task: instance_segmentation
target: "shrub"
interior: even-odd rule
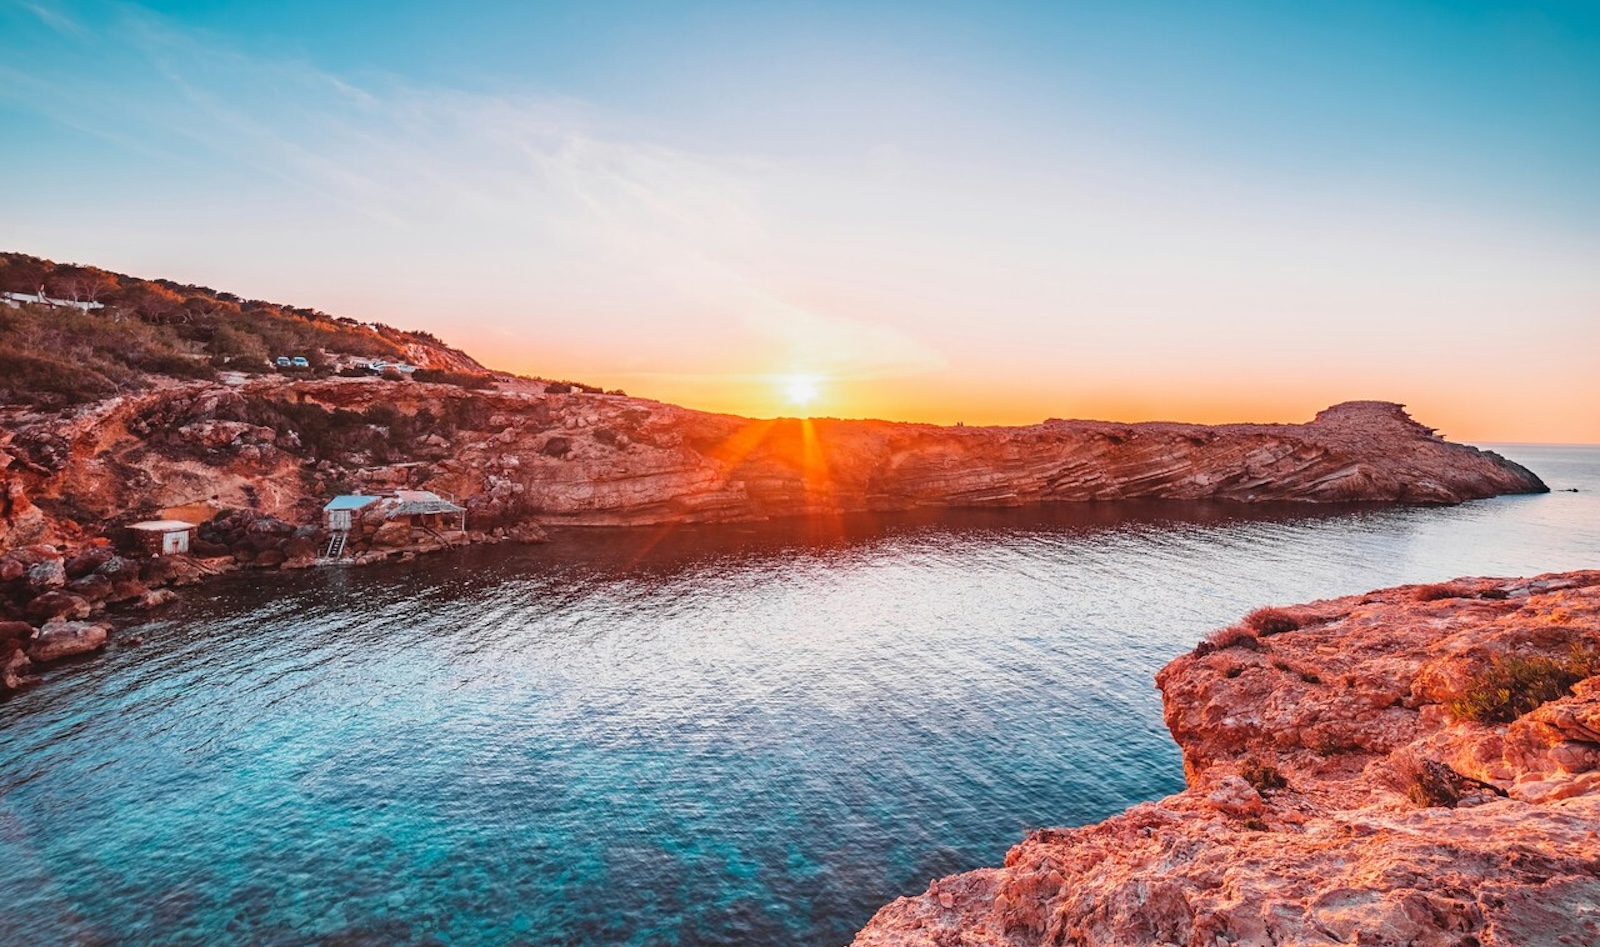
[[[478,390],[494,388],[494,379],[490,376],[471,373],[429,369],[418,369],[412,376],[416,382],[448,384],[467,389]]]
[[[87,366],[71,364],[57,359],[16,352],[0,351],[0,402],[28,404],[40,407],[55,408],[90,402],[113,395],[117,384]]]
[[[1565,658],[1539,656],[1499,655],[1494,657],[1488,667],[1470,679],[1463,691],[1446,704],[1451,713],[1459,719],[1487,723],[1508,723],[1546,703],[1569,695],[1574,684],[1600,672],[1600,649],[1575,643]]]
[[[1246,616],[1243,621],[1244,626],[1261,636],[1267,636],[1294,631],[1300,628],[1300,621],[1285,611],[1275,608],[1267,607],[1257,609]]]
[[[0,318],[0,346],[13,352],[79,364],[126,389],[143,385],[145,371],[203,378],[191,363],[166,360],[166,356],[215,356],[218,367],[238,368],[238,359],[250,364],[276,354],[305,353],[314,372],[326,367],[324,352],[391,358],[405,357],[408,342],[439,343],[432,335],[405,333],[387,326],[333,318],[315,310],[256,300],[245,300],[234,294],[168,280],[146,280],[86,267],[56,263],[18,253],[0,252],[0,288],[32,293],[45,283],[53,295],[102,301],[106,308],[88,313],[63,307],[19,312],[10,310]],[[8,397],[24,403],[35,399],[13,378]],[[39,401],[58,403],[76,397],[45,389]]]
[[[1259,793],[1285,788],[1288,784],[1281,772],[1271,765],[1252,756],[1247,758],[1240,764],[1240,775]]]
[[[1253,651],[1260,650],[1261,645],[1254,630],[1241,626],[1235,625],[1216,630],[1205,639],[1205,643],[1211,646],[1212,650],[1222,650],[1233,647],[1238,647]]]
[[[182,378],[215,378],[215,372],[208,362],[178,354],[168,353],[160,353],[141,358],[136,366],[146,371]]]
[[[1412,592],[1413,599],[1418,602],[1426,602],[1458,597],[1463,595],[1462,591],[1452,583],[1437,583],[1418,586]]]
[[[1408,760],[1400,765],[1399,774],[1408,799],[1420,807],[1455,808],[1461,800],[1461,794],[1457,787],[1454,771],[1444,764],[1426,760],[1422,761]]]

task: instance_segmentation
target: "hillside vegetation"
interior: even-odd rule
[[[273,357],[305,356],[314,371],[325,371],[333,354],[404,360],[414,345],[451,353],[453,362],[476,364],[427,333],[401,331],[385,325],[363,323],[314,310],[260,300],[250,300],[203,286],[137,278],[84,265],[62,264],[19,253],[0,253],[0,291],[33,294],[103,306],[89,311],[42,304],[0,308],[0,403],[60,408],[147,387],[153,374],[187,379],[210,377],[220,368],[253,372],[271,371]]]

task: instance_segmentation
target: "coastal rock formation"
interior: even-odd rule
[[[0,553],[21,542],[73,543],[172,508],[253,510],[295,524],[315,524],[325,498],[341,491],[423,488],[451,496],[468,509],[472,527],[489,530],[521,524],[622,525],[725,521],[912,508],[1143,499],[1446,503],[1546,488],[1535,475],[1498,455],[1445,441],[1392,403],[1354,402],[1331,407],[1306,424],[1205,426],[1184,424],[1051,421],[1024,427],[956,427],[835,419],[754,421],[621,396],[573,392],[522,380],[482,392],[441,384],[346,378],[290,381],[274,376],[234,384],[172,384],[153,393],[115,398],[70,415],[18,415],[5,420],[0,446],[12,462],[0,472],[0,496],[11,497]]]
[[[1600,643],[1600,571],[1513,580],[1473,579],[1429,586],[1411,586],[1255,614],[1168,665],[1158,676],[1168,726],[1183,750],[1188,789],[1088,827],[1037,831],[1009,852],[1004,866],[933,881],[925,893],[889,904],[857,935],[855,947],[959,945],[1334,945],[1586,945],[1600,943]]]
[[[64,411],[0,407],[0,619],[82,620],[115,603],[160,604],[152,590],[236,568],[304,568],[330,547],[320,508],[334,494],[425,488],[466,509],[466,528],[440,532],[367,522],[343,552],[362,564],[471,542],[540,541],[550,525],[609,526],[732,521],[936,507],[1147,499],[1258,501],[1451,503],[1506,493],[1544,491],[1536,475],[1492,453],[1446,442],[1391,403],[1355,402],[1329,408],[1307,424],[1215,426],[1059,421],[1009,429],[821,419],[751,420],[527,379],[413,381],[374,377],[239,376],[225,382],[151,379],[149,389]],[[188,555],[143,558],[124,526],[153,518],[200,523]]]

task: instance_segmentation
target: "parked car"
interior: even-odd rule
[[[298,368],[310,368],[308,358],[302,357],[293,357],[291,361],[292,366]]]
[[[290,357],[280,356],[275,359],[275,365],[278,367],[290,367],[292,363]]]

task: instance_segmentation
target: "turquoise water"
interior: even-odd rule
[[[999,862],[1029,826],[1079,824],[1182,788],[1179,754],[1163,728],[1152,674],[1208,631],[1253,607],[1467,574],[1512,574],[1600,566],[1600,449],[1504,447],[1566,494],[1503,498],[1446,509],[1265,509],[1196,505],[1104,505],[664,531],[567,532],[543,547],[483,549],[375,569],[239,576],[200,590],[134,632],[146,640],[49,673],[46,684],[0,704],[0,944],[208,944],[839,945],[881,905],[939,875]]]

